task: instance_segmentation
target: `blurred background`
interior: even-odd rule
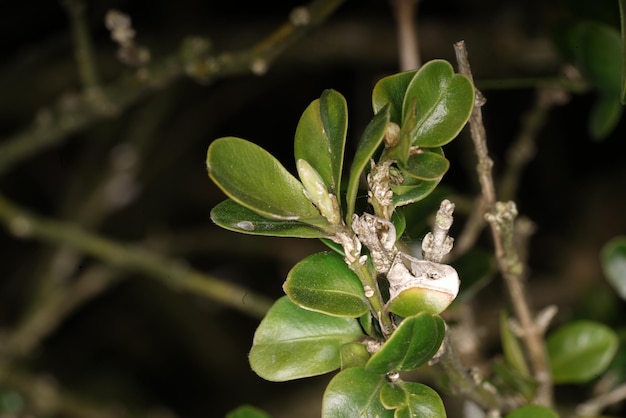
[[[205,162],[207,146],[221,136],[240,136],[263,146],[293,171],[293,136],[300,114],[327,87],[344,94],[349,107],[348,160],[371,114],[371,90],[377,80],[400,69],[393,1],[346,1],[321,24],[287,47],[266,70],[253,74],[248,67],[206,79],[183,74],[184,62],[203,62],[187,72],[198,75],[215,61],[193,59],[245,52],[288,21],[291,10],[302,2],[225,2],[189,0],[166,2],[97,0],[34,1],[0,2],[0,209],[4,227],[0,229],[0,417],[219,417],[244,402],[260,406],[277,417],[319,417],[321,394],[331,375],[289,383],[266,383],[251,371],[246,358],[260,315],[226,305],[203,291],[179,285],[161,267],[185,268],[243,288],[270,301],[280,296],[285,275],[298,260],[325,247],[313,240],[244,236],[212,226],[208,212],[225,197],[207,177]],[[605,281],[598,256],[606,241],[626,232],[626,165],[624,161],[625,124],[623,119],[605,130],[600,140],[590,132],[589,121],[599,94],[559,46],[559,27],[584,17],[618,29],[617,2],[537,0],[421,1],[415,18],[422,61],[443,57],[455,65],[453,43],[465,39],[476,81],[487,100],[483,112],[496,175],[505,174],[511,147],[524,132],[531,137],[512,197],[535,228],[528,245],[529,289],[535,308],[555,303],[560,309],[557,321],[580,316],[623,327],[623,306]],[[453,235],[459,234],[477,193],[474,155],[467,131],[444,149],[452,165],[441,185],[459,207]],[[477,327],[484,331],[485,357],[497,354],[497,314],[507,303],[498,276],[489,276],[474,304]],[[135,38],[121,59],[104,17],[114,8],[131,17]],[[407,241],[420,239],[438,202],[430,201],[408,213]],[[162,263],[153,268],[131,268],[96,237],[107,238],[126,254],[145,251]],[[529,119],[537,108],[537,86],[557,88],[559,100],[539,110],[538,126],[528,134]],[[92,71],[78,52],[85,41],[92,43]],[[475,245],[490,250],[489,235],[482,233]]]

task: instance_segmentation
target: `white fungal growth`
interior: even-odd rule
[[[239,229],[241,229],[247,231],[253,231],[255,228],[254,224],[252,222],[248,221],[239,221],[241,222],[237,222],[234,226]]]
[[[390,287],[390,299],[394,298],[404,290],[411,288],[417,288],[428,289],[448,295],[452,301],[458,294],[460,283],[458,274],[454,268],[448,265],[417,259],[406,254],[402,253],[398,253],[387,275]]]

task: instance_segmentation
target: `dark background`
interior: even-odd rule
[[[77,223],[87,229],[120,242],[139,243],[168,256],[182,259],[195,268],[276,299],[287,271],[304,256],[323,247],[316,241],[242,236],[212,226],[208,211],[225,197],[208,179],[204,162],[208,145],[215,138],[232,134],[260,144],[293,170],[292,141],[299,114],[328,87],[346,96],[350,114],[348,157],[371,115],[371,88],[380,77],[398,71],[395,25],[389,1],[347,1],[327,22],[280,56],[264,76],[240,75],[203,84],[185,77],[149,93],[118,115],[101,119],[21,162],[0,178],[0,190],[5,197],[39,215]],[[0,372],[0,409],[10,410],[7,399],[19,399],[15,410],[45,416],[36,384],[42,380],[111,416],[142,416],[219,417],[243,402],[261,406],[279,417],[318,417],[321,394],[329,376],[288,383],[267,383],[250,371],[246,356],[258,321],[206,298],[173,290],[143,275],[119,272],[120,279],[72,312],[24,357],[0,359],[28,372],[29,378],[20,386]],[[530,289],[536,307],[558,304],[561,320],[583,315],[611,323],[623,307],[607,289],[597,258],[601,247],[608,239],[626,232],[626,166],[624,162],[624,121],[602,142],[593,141],[587,133],[587,119],[595,93],[572,94],[567,103],[552,110],[536,141],[537,154],[525,170],[517,200],[519,211],[533,221],[537,228],[529,249]],[[550,38],[557,24],[577,17],[580,10],[558,1],[445,1],[423,0],[419,6],[418,27],[422,60],[444,58],[454,63],[453,42],[466,40],[476,80],[557,76],[565,63]],[[70,100],[81,91],[69,21],[60,1],[4,2],[0,4],[0,144],[22,130],[60,100]],[[216,52],[249,48],[283,22],[297,2],[224,2],[183,0],[167,2],[88,1],[86,15],[93,40],[99,74],[104,86],[133,70],[120,63],[103,22],[107,10],[115,8],[131,15],[139,44],[149,48],[153,62],[177,54],[183,39],[190,34],[209,37]],[[0,233],[0,346],[37,304],[55,260],[64,260],[54,245],[13,238],[4,228]],[[507,152],[535,98],[533,88],[483,90],[488,101],[483,110],[496,175],[502,170]],[[130,144],[137,151],[128,204],[105,213],[86,197],[102,182]],[[475,196],[474,155],[466,132],[445,148],[452,167],[442,182],[462,196]],[[495,314],[504,304],[498,279],[476,313],[486,329],[493,330]],[[73,253],[64,281],[70,282],[99,261]],[[588,15],[615,24],[616,2],[601,1]],[[89,416],[52,409],[51,416]],[[454,229],[461,230],[462,213]],[[489,249],[487,237],[479,243]]]

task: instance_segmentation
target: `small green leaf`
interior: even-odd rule
[[[402,108],[407,88],[417,72],[415,69],[410,71],[404,72],[388,76],[381,79],[377,82],[373,90],[372,97],[374,113],[378,113],[385,105],[390,105],[390,120],[400,126],[402,122]]]
[[[626,300],[626,236],[622,237],[618,237],[613,239],[604,246],[602,250],[602,265],[606,278],[613,288],[622,299]]]
[[[443,319],[437,315],[433,315],[426,313],[422,313],[404,319],[379,351],[372,355],[366,366],[367,371],[384,374],[393,371],[408,371],[416,369],[432,358],[439,348],[443,340],[445,332],[445,325]]]
[[[500,333],[503,350],[503,352],[508,364],[516,370],[525,376],[529,376],[530,375],[528,366],[525,359],[520,343],[509,327],[508,316],[505,311],[502,311],[500,315]]]
[[[360,325],[356,319],[335,317],[302,309],[291,302],[285,295],[276,301],[256,330],[249,358],[252,369],[262,378],[272,381],[285,381],[327,373],[340,367],[340,347],[344,344],[356,341],[363,337]]]
[[[230,412],[226,416],[226,418],[270,418],[272,417],[260,409],[247,405],[243,405]]]
[[[361,282],[354,272],[349,268],[343,258],[336,253],[324,252],[311,255],[302,260],[291,269],[283,286],[285,292],[293,302],[302,308],[335,316],[357,318],[369,311],[369,307]]]
[[[401,166],[402,172],[407,175],[420,180],[440,180],[447,171],[449,167],[450,163],[441,153],[430,150],[424,150],[424,151],[408,157],[406,164]]]
[[[380,393],[381,402],[385,408],[395,410],[394,418],[432,418],[430,417],[442,418],[446,418],[446,411],[442,400],[436,391],[429,387],[419,383],[398,381],[400,382],[388,383],[383,386]]]
[[[548,336],[546,343],[552,371],[552,376],[555,383],[584,383],[600,375],[606,368],[614,356],[618,347],[618,337],[613,330],[602,324],[590,321],[577,321],[571,322],[557,330]]]
[[[346,219],[349,224],[355,207],[356,198],[362,173],[368,167],[373,156],[382,143],[389,120],[390,116],[389,111],[389,107],[385,106],[379,111],[376,114],[366,127],[358,144],[356,150],[351,166],[346,199],[347,204]]]
[[[528,405],[517,409],[512,412],[507,414],[505,418],[559,418],[558,414],[553,410],[549,408],[541,406],[535,405]]]
[[[403,105],[403,124],[408,115],[412,100],[417,100],[417,123],[412,144],[422,147],[436,147],[444,145],[456,137],[468,120],[474,105],[474,89],[470,79],[460,74],[454,74],[454,70],[449,62],[442,60],[433,60],[422,66],[408,86]]]
[[[334,90],[325,90],[319,99],[312,102],[303,113],[296,129],[294,145],[294,152],[296,161],[302,159],[308,162],[321,176],[330,192],[339,196],[348,118],[345,98],[338,92]]]
[[[436,187],[439,184],[439,180],[428,181],[418,180],[410,177],[406,177],[401,185],[391,185],[391,188],[394,194],[393,201],[395,207],[407,205],[423,199],[429,195]]]
[[[593,103],[589,117],[588,128],[590,136],[595,140],[602,140],[612,133],[619,122],[623,112],[623,107],[620,102],[617,92],[607,93],[599,92]]]
[[[361,367],[354,367],[340,371],[329,383],[324,394],[322,408],[322,418],[344,418],[360,417],[375,418],[390,418],[394,416],[393,412],[384,408],[380,400],[380,390],[387,383],[384,376],[369,372]]]
[[[216,225],[235,232],[256,235],[307,238],[322,238],[330,235],[319,229],[307,224],[295,221],[266,218],[230,199],[227,199],[214,207],[211,211],[211,218]]]
[[[234,137],[223,137],[212,142],[207,152],[207,166],[210,178],[232,199],[238,203],[266,217],[287,220],[299,220],[324,219],[305,195],[302,184],[281,165],[279,161],[261,147],[246,140]]]
[[[521,395],[529,402],[533,400],[537,387],[537,382],[531,377],[529,375],[523,374],[509,365],[498,359],[491,363],[491,368],[495,378],[493,378],[495,381],[494,385],[504,392],[505,386],[516,396]]]
[[[370,358],[370,354],[362,343],[348,343],[341,346],[340,352],[341,364],[341,368],[342,370],[353,367],[363,367],[366,363],[369,358]]]

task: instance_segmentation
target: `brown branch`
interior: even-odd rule
[[[69,246],[95,257],[112,266],[140,273],[154,279],[158,280],[176,290],[189,292],[203,296],[257,318],[262,318],[272,304],[271,300],[250,290],[195,270],[183,263],[151,252],[136,246],[121,244],[87,232],[72,224],[42,218],[32,215],[0,196],[0,218],[12,234],[21,238],[32,238],[51,243]]]
[[[415,15],[417,11],[419,0],[393,0],[392,4],[397,27],[397,33],[400,64],[400,71],[405,71],[417,69],[421,66],[421,62],[418,43],[418,37],[416,29],[416,22]]]
[[[474,107],[469,121],[472,138],[478,159],[478,163],[476,168],[486,212],[485,217],[490,226],[499,269],[506,283],[516,317],[520,324],[522,331],[522,338],[527,351],[534,376],[539,385],[535,397],[536,403],[548,406],[552,405],[552,382],[543,338],[544,328],[538,325],[533,317],[525,289],[525,268],[519,257],[515,239],[515,220],[517,216],[517,210],[513,202],[497,202],[492,172],[493,161],[489,158],[485,129],[482,121],[481,102]],[[454,46],[459,67],[459,71],[473,81],[467,50],[463,41],[459,41]]]
[[[0,141],[0,174],[6,173],[17,164],[41,151],[64,141],[69,135],[87,128],[98,121],[116,116],[153,91],[165,88],[186,75],[203,82],[208,82],[216,79],[251,73],[259,75],[263,75],[278,56],[330,16],[345,0],[314,0],[309,5],[294,9],[289,20],[257,44],[246,50],[234,53],[209,54],[203,50],[199,55],[176,53],[139,71],[130,73],[111,83],[102,87],[102,92],[112,105],[104,108],[91,102],[84,93],[73,96],[71,101],[59,99],[56,104],[41,112],[32,124],[10,137]]]

